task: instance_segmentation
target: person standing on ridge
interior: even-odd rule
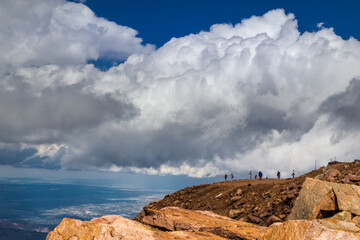
[[[291,174],[294,179],[295,174],[294,169],[292,173],[293,174]]]
[[[255,175],[254,179],[257,179],[257,175]]]
[[[232,172],[230,176],[231,176],[231,182],[234,178],[234,174]]]
[[[250,179],[252,179],[252,171],[249,172]]]
[[[259,179],[261,180],[262,179],[262,175],[263,175],[261,171],[259,171]]]
[[[225,175],[224,178],[225,176],[225,181],[227,181],[227,179],[228,175],[226,173]]]
[[[280,179],[280,171],[278,171],[277,174],[277,178]]]

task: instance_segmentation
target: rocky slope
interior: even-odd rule
[[[281,221],[286,220],[301,189],[303,183],[307,177],[315,178],[327,181],[350,184],[360,184],[360,162],[353,162],[351,163],[342,163],[332,164],[327,167],[323,167],[298,177],[289,179],[269,179],[257,180],[253,179],[241,180],[237,180],[189,187],[176,192],[170,195],[166,195],[162,200],[152,202],[145,208],[158,209],[169,206],[176,206],[191,210],[204,210],[209,211],[238,220],[250,222],[264,226],[268,226],[275,221]]]
[[[83,240],[87,239],[104,240],[133,239],[158,239],[162,240],[173,239],[230,239],[257,239],[263,231],[263,227],[248,223],[234,220],[210,212],[202,211],[204,212],[186,210],[181,208],[173,207],[168,207],[161,210],[150,210],[142,220],[142,223],[127,219],[120,216],[106,216],[86,222],[74,219],[64,219],[47,237],[48,240]]]
[[[166,196],[163,200],[156,201],[145,207],[143,211],[136,217],[136,221],[123,218],[119,216],[106,216],[86,222],[74,219],[65,219],[48,235],[47,240],[96,239],[96,240],[121,239],[283,239],[360,239],[360,186],[360,162],[341,163],[322,168],[297,178],[280,180],[269,179],[261,180],[242,180],[210,184],[190,187]]]

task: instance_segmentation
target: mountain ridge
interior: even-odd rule
[[[271,240],[292,239],[298,240],[343,239],[360,239],[360,185],[360,162],[356,161],[349,163],[333,163],[298,177],[289,179],[237,180],[192,186],[167,195],[161,200],[151,202],[132,220],[126,219],[120,216],[105,216],[87,221],[66,218],[47,236],[47,240],[84,240],[88,239],[105,240],[130,239],[255,239]]]

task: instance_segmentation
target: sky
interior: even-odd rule
[[[297,173],[311,170],[315,164],[324,165],[331,159],[349,161],[360,157],[358,145],[360,138],[360,22],[358,1],[253,1],[249,2],[241,1],[126,1],[5,0],[0,2],[0,152],[0,165],[9,172],[46,170],[115,172],[158,175],[183,175],[200,178],[217,176],[230,171],[245,175],[250,170],[262,170],[270,176],[281,170],[286,177],[295,168]]]

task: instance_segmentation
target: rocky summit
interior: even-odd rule
[[[152,202],[143,209],[133,221],[119,216],[105,216],[87,221],[66,218],[47,236],[47,240],[85,240],[90,239],[99,240],[132,239],[265,239],[273,240],[290,239],[294,240],[347,239],[360,239],[360,174],[360,162],[334,163],[296,178],[288,179],[238,180],[188,187],[165,197],[161,200]]]

